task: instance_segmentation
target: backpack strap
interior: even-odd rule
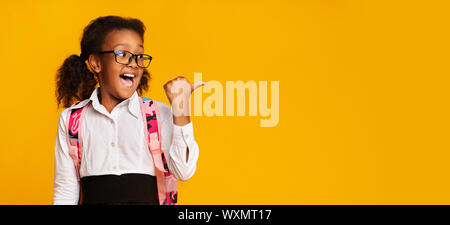
[[[158,198],[161,205],[175,205],[177,202],[177,183],[176,179],[170,172],[163,152],[161,148],[161,127],[159,111],[157,106],[156,101],[146,98],[141,98],[140,104],[144,120],[144,125],[147,137],[146,139],[149,150],[152,156],[155,168],[155,173],[157,178],[158,194]]]
[[[82,124],[81,122],[84,117],[86,110],[88,107],[89,103],[84,106],[80,108],[72,109],[68,112],[68,117],[66,121],[66,131],[67,141],[69,149],[69,154],[73,160],[77,175],[77,179],[80,180],[80,168],[82,152],[81,126]],[[79,102],[72,105],[74,106],[78,104]]]

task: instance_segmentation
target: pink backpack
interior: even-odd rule
[[[140,103],[142,115],[143,115],[146,135],[146,141],[154,162],[157,181],[158,198],[161,205],[176,205],[177,201],[177,180],[170,172],[164,154],[161,149],[161,130],[160,117],[156,102],[154,100],[146,98],[140,98]],[[85,112],[89,105],[89,103],[83,107],[71,110],[68,116],[66,127],[67,133],[67,140],[69,147],[69,153],[74,163],[77,173],[78,181],[80,178],[80,168],[82,152],[81,129],[82,120],[84,117]],[[81,203],[82,196],[81,195],[80,201]],[[75,105],[80,102],[73,104]]]

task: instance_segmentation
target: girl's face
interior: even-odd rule
[[[117,63],[115,60],[115,53],[109,53],[100,55],[98,66],[99,81],[102,93],[106,93],[112,97],[119,100],[123,100],[131,97],[136,90],[140,82],[144,69],[136,65],[135,56],[131,63],[127,65]],[[125,50],[135,54],[144,54],[143,42],[140,37],[139,34],[132,30],[121,29],[123,30],[117,30],[111,31],[106,37],[101,51]]]

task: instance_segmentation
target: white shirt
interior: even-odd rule
[[[54,192],[53,204],[78,204],[79,196],[79,183],[73,161],[69,154],[65,126],[68,112],[72,109],[83,107],[91,100],[81,125],[81,140],[83,144],[80,171],[80,177],[98,175],[113,174],[118,175],[129,173],[137,173],[155,175],[153,160],[145,141],[144,127],[138,94],[136,92],[129,98],[120,103],[109,113],[99,101],[97,95],[99,90],[95,89],[90,98],[64,110],[60,115],[55,146],[55,159]],[[184,181],[192,177],[195,171],[199,153],[198,145],[194,139],[192,122],[184,126],[173,125],[173,116],[171,108],[163,103],[157,102],[161,123],[161,146],[166,158],[171,173],[178,179]],[[186,161],[186,153],[189,148],[188,161]]]

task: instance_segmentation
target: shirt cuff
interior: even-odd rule
[[[193,142],[194,144],[193,126],[192,121],[187,124],[183,126],[179,126],[174,124],[174,130],[173,134],[174,142],[179,146],[190,146]]]

